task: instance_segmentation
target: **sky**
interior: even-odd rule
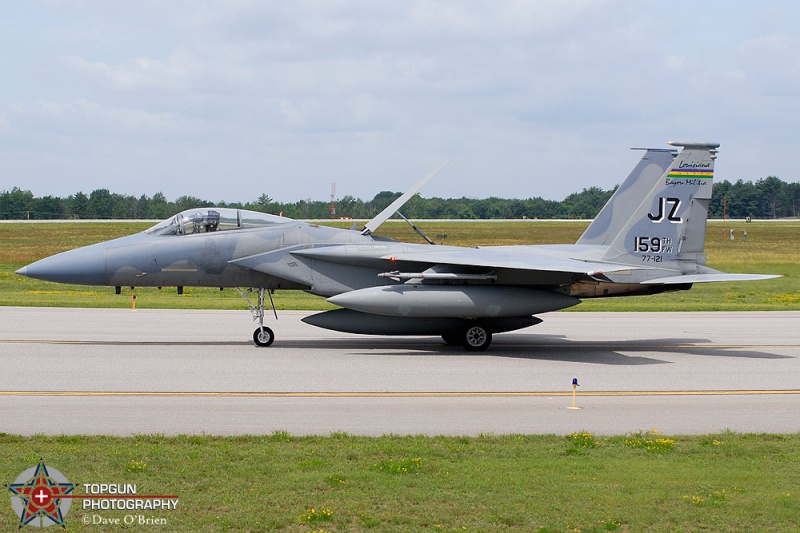
[[[163,192],[170,201],[186,194],[210,201],[247,202],[266,194],[277,201],[328,200],[335,182],[337,199],[348,195],[368,201],[381,191],[404,191],[448,158],[455,161],[421,191],[424,197],[523,198],[540,197],[557,200],[595,185],[606,190],[621,182],[640,157],[630,147],[665,147],[668,140],[720,142],[716,179],[755,180],[772,175],[793,183],[800,178],[795,157],[800,111],[800,5],[795,1],[502,0],[313,1],[219,0],[28,0],[0,3],[0,191],[18,187],[40,196],[62,196],[102,189],[135,197]]]

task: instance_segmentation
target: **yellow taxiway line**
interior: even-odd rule
[[[451,398],[474,397],[482,398],[503,397],[555,397],[572,396],[573,392],[545,391],[494,392],[365,392],[224,392],[136,391],[0,391],[2,397],[20,396],[101,397],[171,397],[274,398]],[[578,396],[607,396],[611,397],[654,396],[771,395],[800,395],[800,389],[782,389],[780,390],[680,390],[658,391],[581,391]]]
[[[627,344],[623,342],[587,343],[578,341],[573,343],[567,342],[560,344],[541,344],[529,343],[521,344],[513,343],[497,345],[497,350],[516,348],[527,348],[531,350],[546,349],[572,349],[577,348],[588,349],[639,350],[645,351],[654,349],[663,350],[697,349],[714,350],[753,349],[791,349],[800,348],[800,344],[733,344],[729,345],[713,344],[660,344],[656,345],[638,344]],[[0,344],[32,344],[55,345],[134,346],[154,346],[161,345],[165,346],[198,345],[252,345],[250,341],[218,342],[172,341],[127,341],[65,340],[0,339]],[[349,342],[345,340],[339,341],[334,340],[326,342],[305,342],[299,343],[294,341],[284,344],[285,347],[326,348],[366,348],[363,344]],[[397,343],[398,347],[407,348],[411,350],[425,346],[445,347],[442,343]],[[387,343],[376,346],[382,348],[394,348],[394,343]],[[499,351],[495,355],[503,355]],[[491,351],[485,355],[493,355]],[[277,344],[274,349],[281,347]]]

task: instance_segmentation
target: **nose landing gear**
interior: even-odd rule
[[[276,320],[278,319],[277,314],[272,297],[271,292],[267,289],[251,289],[246,293],[237,287],[236,289],[239,293],[249,304],[253,320],[258,322],[259,326],[253,333],[253,339],[256,346],[261,347],[269,347],[273,343],[275,338],[274,333],[269,327],[264,326],[265,304],[265,293],[269,300]],[[258,306],[254,305],[247,296],[247,294],[258,292]]]
[[[268,347],[273,343],[274,339],[274,334],[270,327],[262,326],[255,330],[253,335],[253,339],[256,345],[260,347]]]

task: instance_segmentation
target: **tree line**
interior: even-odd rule
[[[138,197],[113,193],[106,189],[97,189],[86,195],[82,191],[64,198],[52,196],[36,197],[29,191],[15,187],[9,191],[0,192],[0,219],[10,220],[85,219],[165,219],[186,209],[213,206],[245,209],[301,219],[352,218],[370,219],[402,194],[398,192],[383,191],[367,202],[349,195],[336,200],[333,213],[330,202],[307,199],[291,203],[276,202],[265,193],[253,202],[241,203],[211,202],[190,196],[182,196],[173,201],[168,201],[162,192]],[[464,198],[426,198],[416,195],[403,207],[402,212],[407,218],[422,219],[585,219],[594,218],[616,189],[604,190],[598,187],[591,187],[569,195],[563,201],[547,200],[540,197],[524,199],[508,199],[493,197],[484,199]],[[708,217],[768,219],[800,216],[800,183],[787,183],[776,177],[769,177],[756,181],[714,182]]]

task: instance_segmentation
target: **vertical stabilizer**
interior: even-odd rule
[[[669,142],[673,146],[683,149],[641,203],[631,205],[634,209],[632,214],[611,243],[604,257],[605,260],[676,270],[684,274],[696,272],[698,264],[705,265],[704,246],[708,206],[711,197],[714,162],[719,144],[706,143]]]
[[[628,221],[630,215],[631,203],[635,208],[652,188],[654,184],[663,174],[667,170],[677,154],[677,149],[659,149],[649,148],[628,176],[618,188],[577,242],[577,244],[598,245],[609,245]],[[641,150],[639,147],[633,150]]]

